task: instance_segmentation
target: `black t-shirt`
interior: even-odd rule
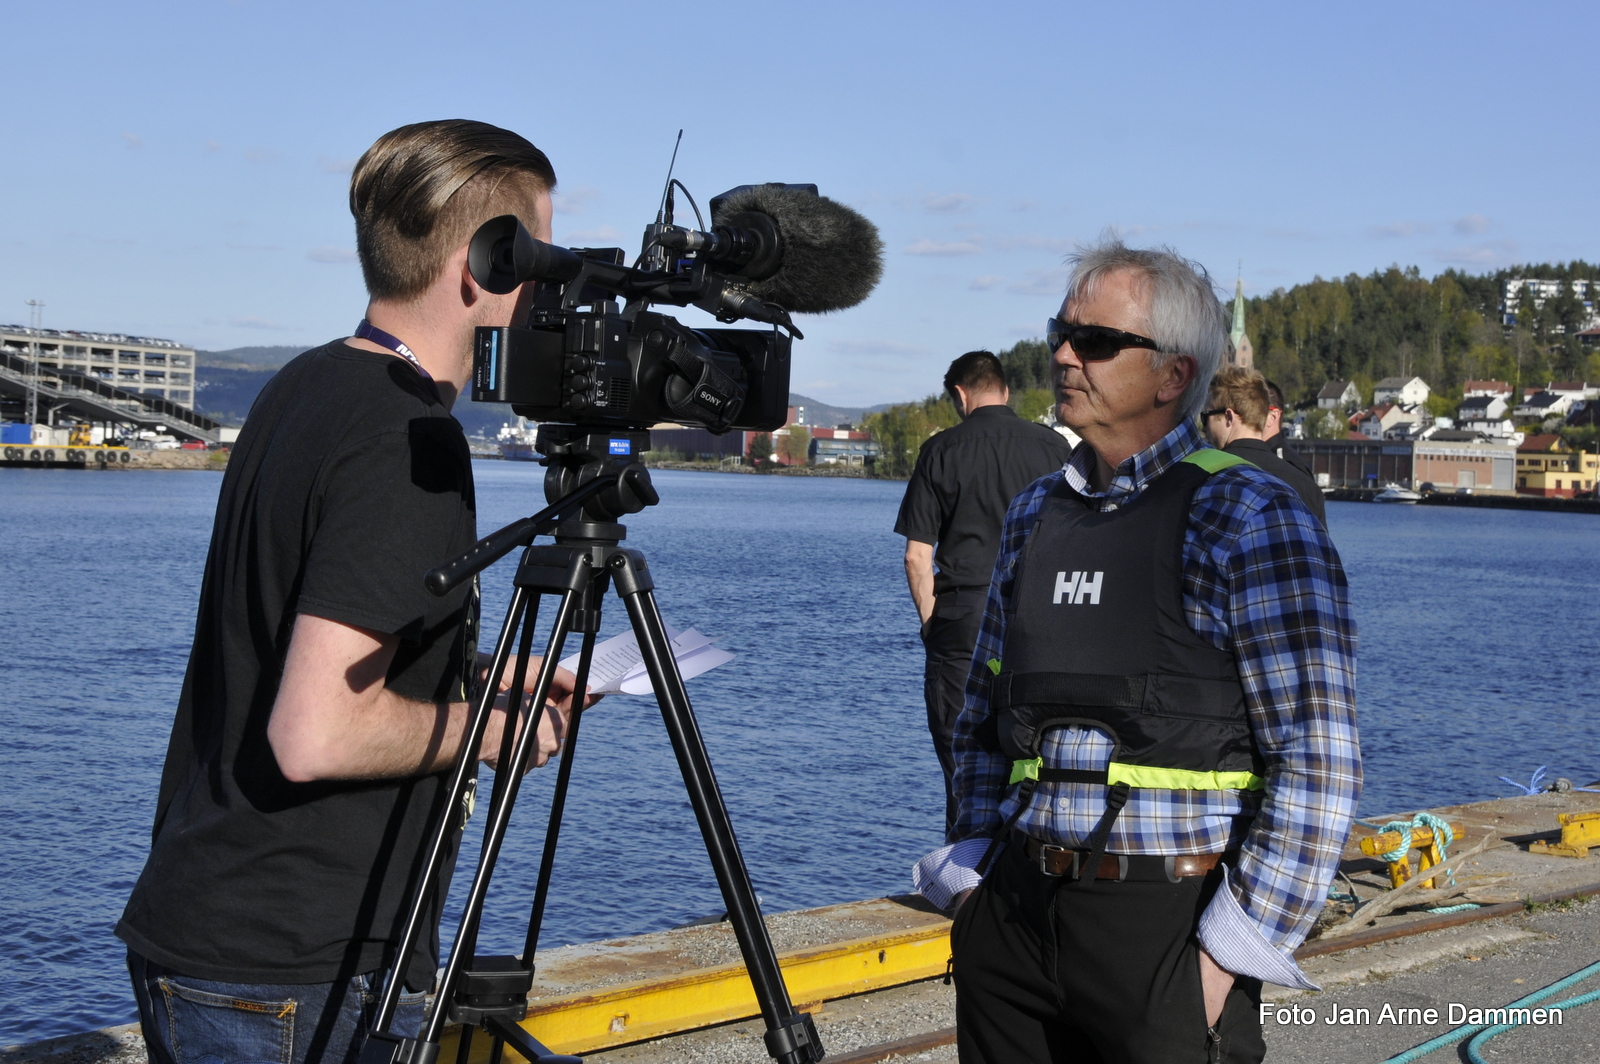
[[[1314,473],[1310,465],[1295,447],[1290,444],[1285,434],[1281,431],[1265,441],[1267,447],[1279,457],[1314,480]]]
[[[1239,439],[1228,445],[1224,450],[1257,466],[1280,480],[1296,492],[1315,515],[1326,527],[1325,499],[1314,478],[1309,474],[1287,460],[1286,455],[1293,452],[1285,447],[1285,457],[1280,457],[1271,442],[1251,439]]]
[[[1012,499],[1036,479],[1062,467],[1072,450],[1065,438],[1045,426],[1022,419],[1004,404],[980,407],[958,425],[937,434],[922,445],[893,531],[910,539],[935,545],[935,593],[988,586],[993,572],[1004,516]]]
[[[175,971],[218,981],[272,983],[325,982],[384,967],[398,934],[421,850],[444,796],[445,774],[389,781],[290,783],[280,772],[265,734],[295,616],[305,613],[401,637],[386,685],[406,698],[461,702],[471,653],[468,588],[438,599],[423,589],[424,572],[474,543],[476,531],[470,454],[460,427],[414,368],[397,357],[356,350],[341,341],[307,352],[286,365],[261,392],[233,451],[221,490],[200,599],[194,643],[167,753],[148,859],[116,931],[135,951]],[[441,883],[423,940],[408,965],[408,984],[428,987],[437,963],[437,918]]]

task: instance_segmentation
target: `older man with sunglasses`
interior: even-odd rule
[[[1255,1062],[1265,1054],[1258,1011],[1261,982],[1313,989],[1291,956],[1322,908],[1359,796],[1361,777],[1354,704],[1355,632],[1341,563],[1321,524],[1291,489],[1246,462],[1206,446],[1194,422],[1228,342],[1224,314],[1204,270],[1167,250],[1133,250],[1114,240],[1080,252],[1060,316],[1050,321],[1060,419],[1084,437],[1065,468],[1032,484],[1011,503],[954,743],[958,816],[947,845],[917,863],[915,884],[931,902],[956,909],[952,938],[961,1060],[966,1064],[1034,1061]]]

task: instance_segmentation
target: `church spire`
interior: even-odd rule
[[[1253,367],[1253,348],[1246,332],[1245,315],[1245,304],[1242,287],[1242,261],[1241,261],[1234,302],[1232,324],[1230,333],[1232,352],[1229,364],[1248,369]]]
[[[1242,264],[1241,262],[1240,273],[1236,282],[1236,293],[1234,302],[1231,335],[1232,343],[1237,348],[1245,333],[1245,307],[1242,289]]]

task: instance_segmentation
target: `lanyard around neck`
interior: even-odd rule
[[[407,360],[438,395],[437,387],[431,375],[405,343],[393,335],[371,324],[367,319],[363,318],[354,331],[354,336],[376,343],[398,354]]]

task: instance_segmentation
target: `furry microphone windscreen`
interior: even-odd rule
[[[721,199],[713,212],[713,226],[741,212],[758,212],[773,218],[783,241],[782,264],[774,275],[764,280],[740,283],[751,295],[795,313],[823,313],[853,307],[867,297],[879,281],[883,267],[883,244],[875,225],[853,209],[805,189],[769,183],[741,188]]]

